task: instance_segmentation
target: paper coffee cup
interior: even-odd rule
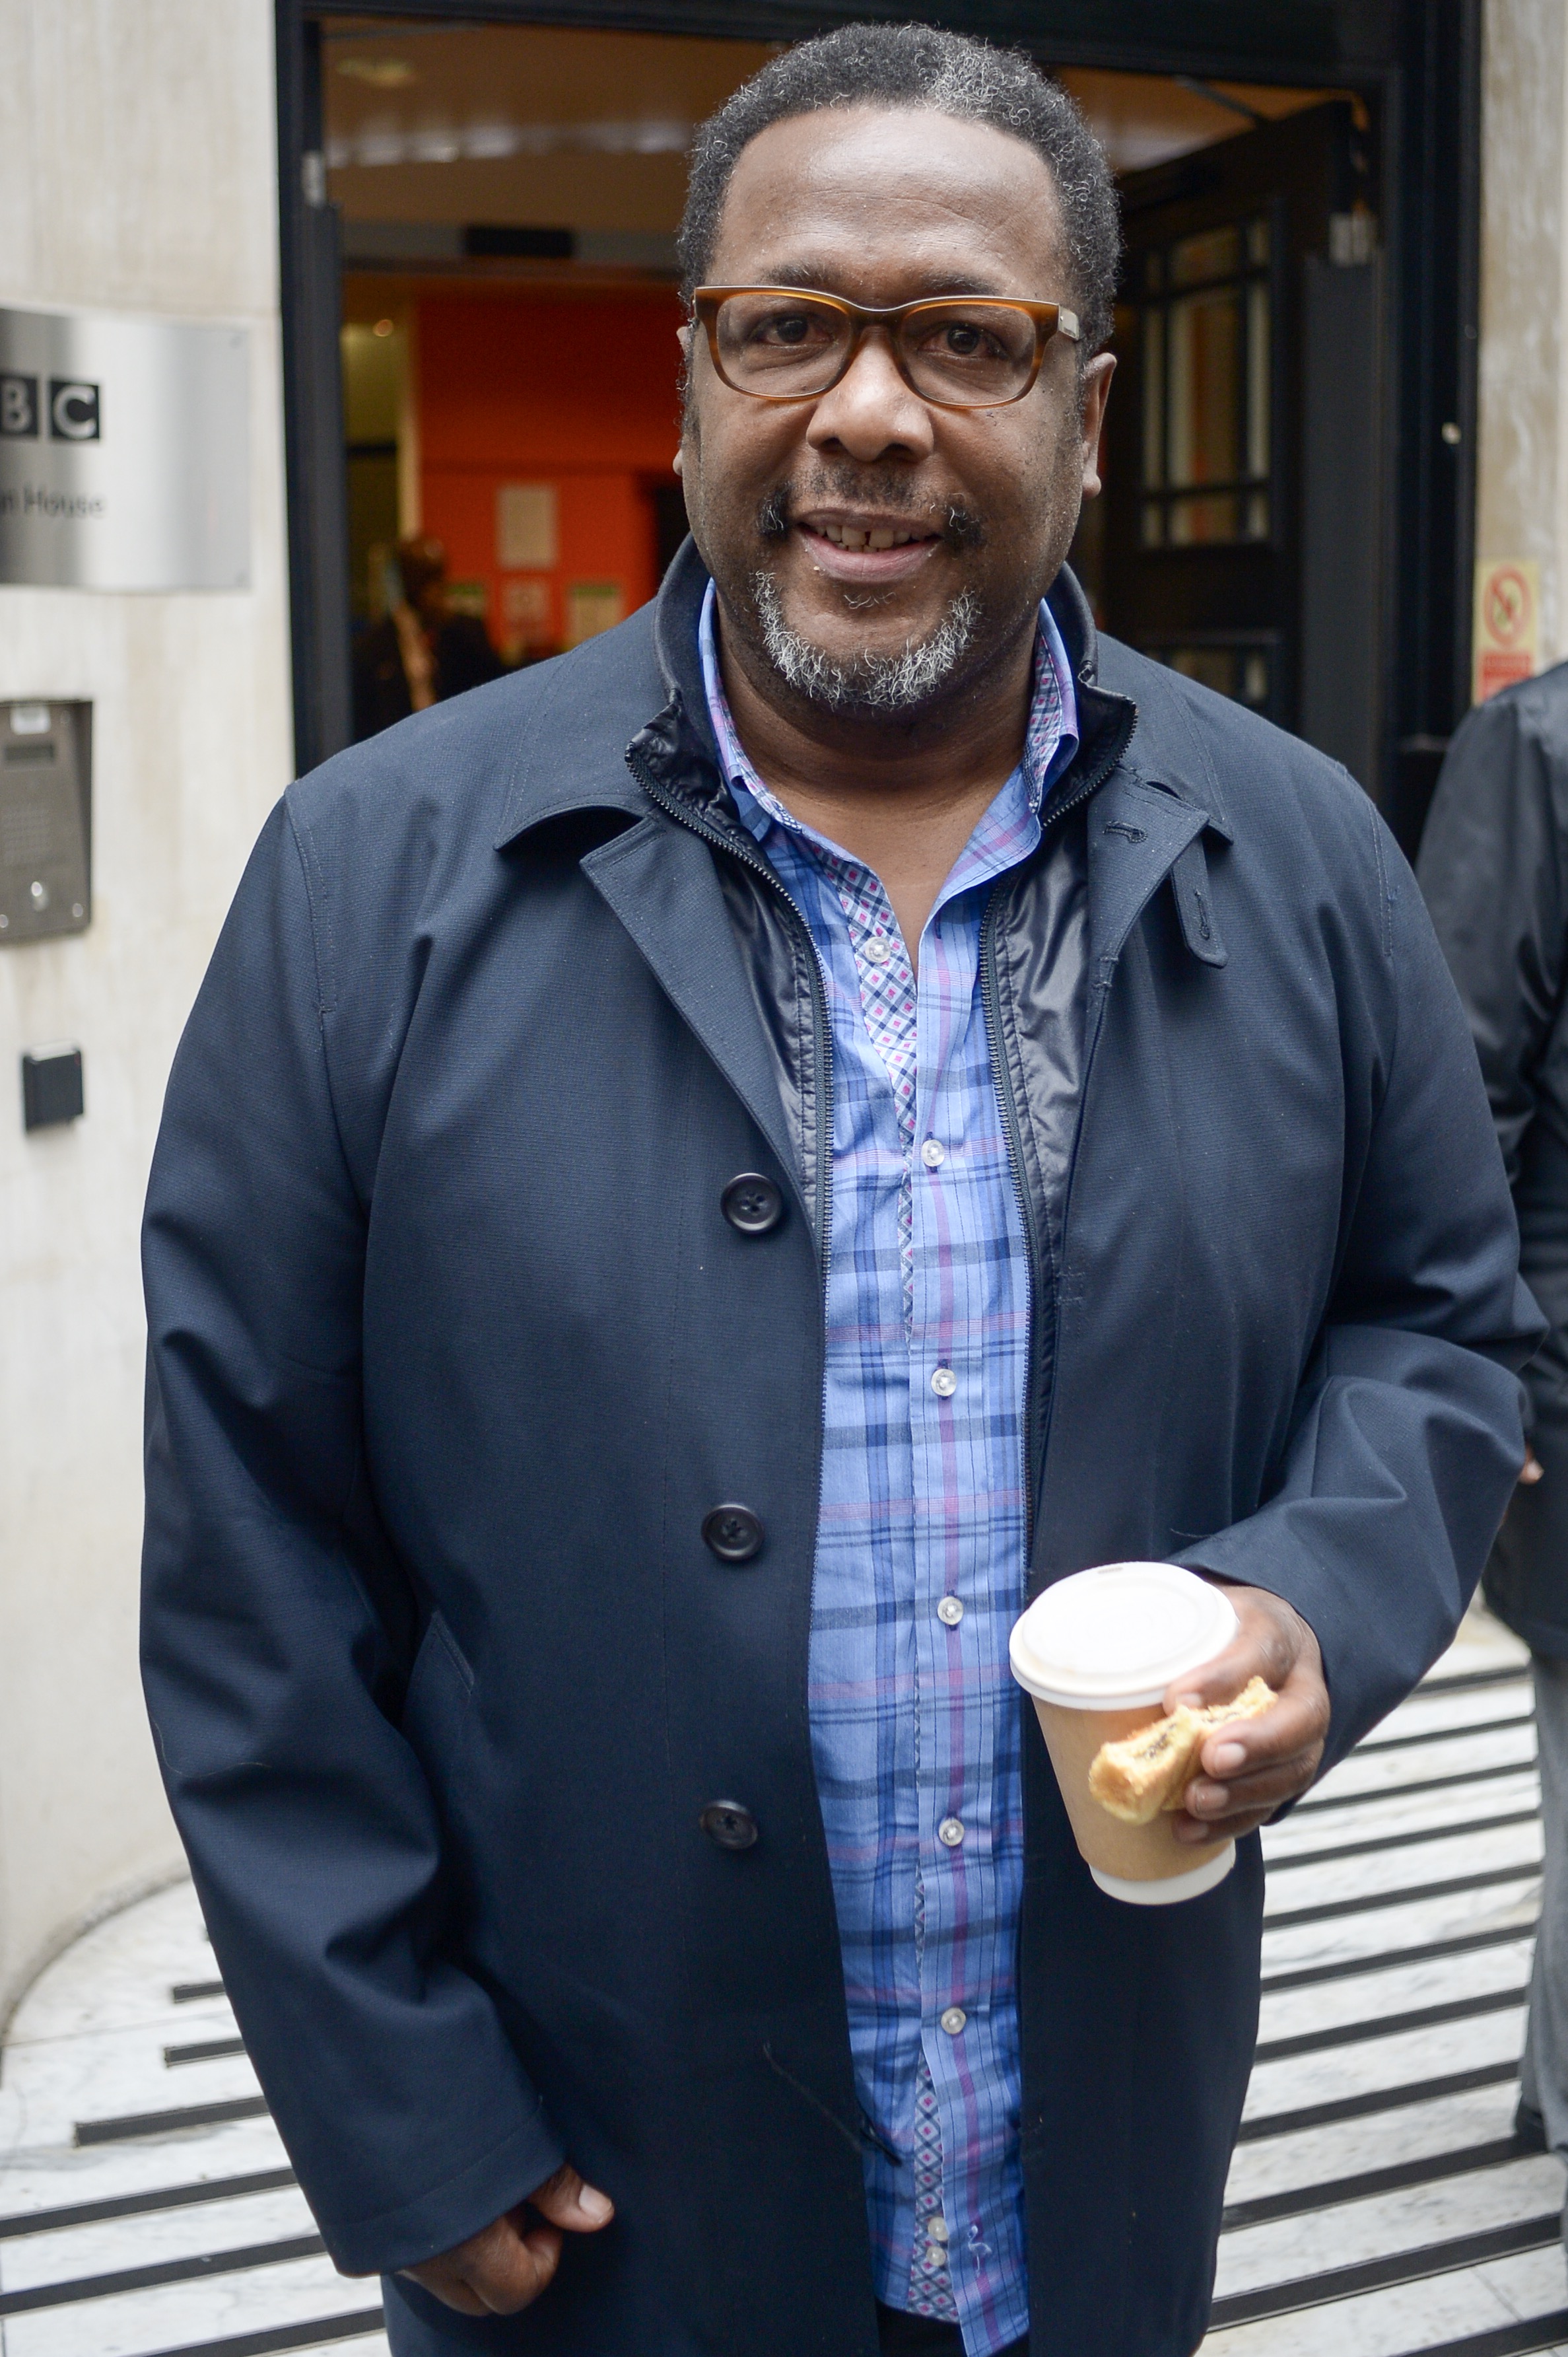
[[[1178,1566],[1161,1563],[1128,1563],[1092,1568],[1067,1577],[1044,1591],[1015,1623],[1009,1641],[1012,1674],[1033,1699],[1079,1852],[1100,1888],[1114,1898],[1138,1904],[1167,1904],[1197,1896],[1220,1882],[1235,1862],[1233,1840],[1194,1846],[1176,1843],[1168,1813],[1145,1825],[1128,1824],[1101,1807],[1089,1791],[1089,1770],[1103,1742],[1122,1738],[1164,1715],[1163,1695],[1171,1683],[1198,1670],[1225,1649],[1238,1631],[1238,1618],[1221,1588]]]

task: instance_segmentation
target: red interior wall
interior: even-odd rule
[[[627,613],[650,597],[657,587],[653,516],[646,487],[671,479],[677,437],[677,335],[682,315],[676,296],[595,296],[542,291],[511,295],[433,294],[419,302],[417,337],[423,525],[447,547],[451,577],[486,582],[491,637],[505,641],[505,580],[496,558],[496,496],[503,483],[552,481],[558,487],[559,561],[549,576],[555,641],[565,630],[565,591],[571,581],[619,581]]]

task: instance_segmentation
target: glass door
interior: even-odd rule
[[[1317,371],[1326,365],[1365,375],[1365,448],[1375,454],[1380,439],[1375,347],[1345,337],[1332,357],[1314,346],[1316,270],[1375,270],[1377,224],[1360,191],[1369,182],[1366,145],[1348,102],[1333,100],[1123,182],[1128,253],[1115,339],[1120,364],[1107,426],[1105,520],[1096,586],[1106,628],[1157,659],[1290,728],[1307,728],[1324,703],[1321,594],[1362,595],[1377,579],[1382,521],[1376,481],[1322,479],[1308,414],[1319,407]],[[1375,666],[1381,637],[1375,611],[1349,661]],[[1320,549],[1326,529],[1336,546],[1326,566]]]

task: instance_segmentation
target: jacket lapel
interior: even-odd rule
[[[779,1084],[709,849],[700,836],[651,815],[592,852],[580,862],[583,872],[625,928],[667,996],[764,1131],[798,1193],[798,1152],[789,1135]]]
[[[656,603],[562,662],[526,741],[518,746],[495,844],[502,853],[552,820],[603,812],[616,831],[580,859],[581,871],[627,931],[659,984],[767,1135],[793,1187],[800,1191],[799,1168],[777,1079],[708,847],[699,835],[656,812],[628,764],[628,748],[634,739],[648,752],[660,743],[692,786],[719,791],[696,666],[696,617],[706,576],[690,541],[672,565]]]

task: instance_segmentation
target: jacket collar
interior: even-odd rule
[[[510,766],[496,846],[500,849],[537,824],[568,813],[597,809],[645,818],[650,805],[628,764],[628,756],[646,765],[666,793],[678,795],[708,827],[754,849],[741,830],[718,766],[701,673],[696,626],[709,576],[690,537],[676,554],[652,605],[554,665]],[[1198,811],[1206,826],[1231,840],[1218,779],[1179,693],[1155,664],[1098,635],[1088,602],[1069,567],[1063,566],[1047,598],[1073,667],[1079,715],[1079,751],[1056,792],[1069,799],[1087,775],[1109,776],[1119,767]]]
[[[1122,705],[1133,703],[1137,716],[1136,737],[1124,756],[1123,766],[1136,778],[1164,790],[1201,813],[1206,825],[1229,842],[1235,838],[1218,777],[1173,674],[1156,662],[1141,656],[1113,639],[1095,641],[1092,653],[1099,685],[1090,692]]]
[[[706,714],[697,649],[697,620],[708,576],[689,537],[672,562],[655,600],[618,627],[553,663],[510,761],[496,847],[501,850],[533,827],[565,813],[596,809],[646,818],[650,802],[628,764],[630,751],[646,751],[678,778],[685,798],[726,804]]]

